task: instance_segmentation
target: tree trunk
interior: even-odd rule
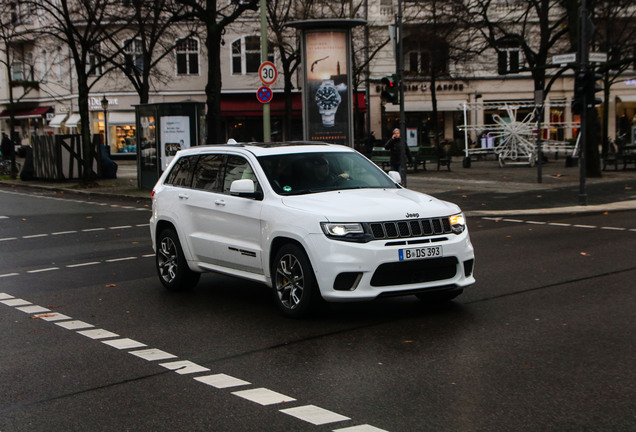
[[[221,94],[222,82],[220,62],[221,35],[215,22],[207,23],[207,30],[206,45],[209,59],[208,64],[208,77],[207,84],[205,89],[207,102],[207,130],[208,132],[207,143],[212,144],[226,142],[221,115]]]

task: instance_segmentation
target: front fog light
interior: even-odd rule
[[[452,231],[456,234],[458,234],[462,233],[465,229],[466,225],[465,224],[465,219],[463,214],[457,214],[449,217]]]

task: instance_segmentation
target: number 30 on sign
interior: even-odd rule
[[[278,76],[277,70],[275,66],[272,62],[266,61],[261,64],[259,68],[259,75],[261,82],[267,86],[272,85],[277,79],[277,74]]]

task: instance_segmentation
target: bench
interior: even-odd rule
[[[607,156],[603,159],[603,170],[607,170],[606,169],[608,165],[614,165],[614,171],[618,170],[618,164],[622,162],[624,171],[627,167],[628,163],[634,163],[636,169],[636,145],[626,146],[622,145],[618,145],[613,151],[609,152]]]
[[[375,164],[379,166],[383,169],[390,165],[390,152],[383,147],[379,146],[375,146],[372,150],[371,159]]]
[[[426,162],[437,163],[437,170],[439,171],[441,166],[446,166],[448,171],[450,171],[451,158],[447,154],[444,149],[433,146],[418,146],[416,155],[412,153],[413,159],[413,163],[416,169],[418,164],[421,163],[424,170],[426,170]]]

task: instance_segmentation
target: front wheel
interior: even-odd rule
[[[170,291],[180,291],[193,288],[198,282],[201,273],[194,272],[189,268],[177,234],[173,229],[166,229],[161,232],[157,238],[156,255],[156,266],[160,280],[164,287]]]
[[[278,251],[273,262],[272,278],[274,291],[274,298],[277,305],[283,314],[289,317],[298,318],[307,314],[320,299],[319,289],[309,260],[305,252],[298,246],[291,244],[286,244]]]

